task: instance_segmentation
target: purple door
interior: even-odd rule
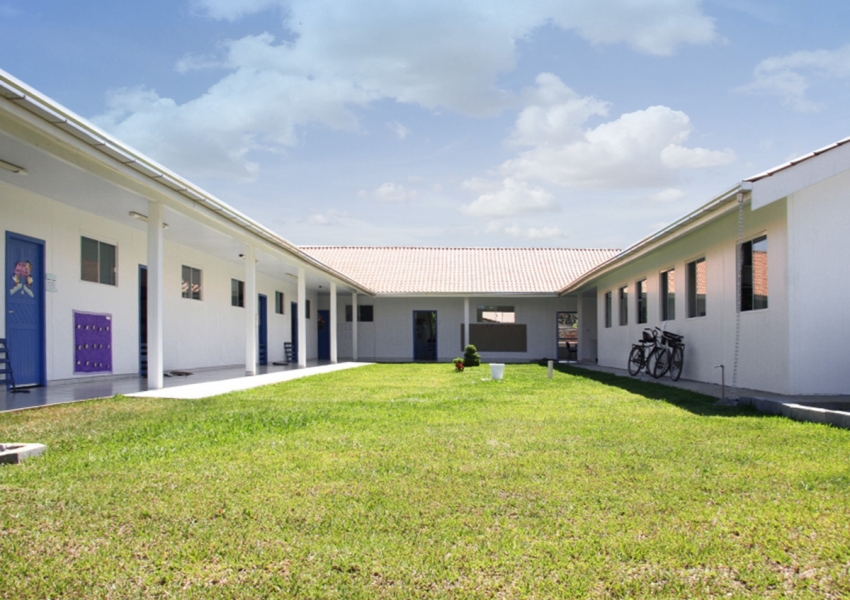
[[[5,306],[6,310],[5,323],[7,346],[16,385],[46,385],[46,354],[44,281],[44,241],[11,232],[6,232],[6,274],[4,282]]]

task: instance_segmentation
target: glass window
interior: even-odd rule
[[[706,263],[704,257],[687,264],[687,289],[688,317],[700,317],[706,315]]]
[[[85,237],[81,237],[81,280],[112,285],[116,285],[116,246]]]
[[[244,307],[244,282],[236,279],[231,279],[231,305],[235,307]]]
[[[477,323],[516,323],[516,318],[515,307],[511,306],[477,306]]]
[[[761,236],[741,245],[741,257],[742,261],[741,278],[740,311],[746,311],[764,309],[768,308],[768,243],[767,236]]]
[[[306,300],[306,305],[305,318],[310,320],[311,316],[311,302],[310,300]]]
[[[358,322],[373,322],[373,305],[358,305]],[[346,305],[345,310],[345,319],[347,323],[352,321],[352,305]]]
[[[605,292],[604,301],[605,305],[604,307],[604,311],[605,327],[609,329],[612,325],[612,292]]]
[[[201,300],[201,270],[184,265],[182,267],[182,297],[188,299]]]
[[[622,326],[628,325],[628,286],[624,286],[619,289],[619,325]]]
[[[647,284],[646,279],[636,282],[637,310],[637,322],[640,324],[644,324],[648,322],[647,313]]]
[[[666,321],[675,320],[675,270],[671,269],[662,273],[660,277],[661,301],[661,320]]]
[[[284,314],[284,308],[285,298],[284,293],[277,291],[275,293],[275,310],[276,314]]]

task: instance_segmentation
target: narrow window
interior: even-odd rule
[[[628,286],[624,286],[619,289],[619,325],[622,326],[628,325]]]
[[[311,302],[310,300],[306,300],[306,305],[305,318],[310,320],[311,316]]]
[[[116,246],[85,237],[81,237],[81,280],[111,285],[116,285]]]
[[[231,279],[231,305],[235,307],[244,307],[244,282],[236,279]]]
[[[188,299],[201,300],[201,270],[184,265],[182,267],[182,297]]]
[[[284,293],[277,291],[275,293],[275,310],[276,314],[284,314],[284,308],[285,298]]]
[[[647,284],[646,279],[636,282],[637,310],[637,321],[639,324],[643,324],[647,323]]]
[[[740,311],[746,311],[764,309],[768,308],[768,243],[767,236],[762,236],[741,245],[740,249],[742,262],[741,276]]]
[[[675,270],[671,269],[662,273],[660,277],[661,299],[661,320],[666,321],[675,320]]]
[[[605,306],[604,308],[605,328],[610,328],[612,325],[612,292],[605,292],[604,300]]]
[[[687,264],[687,289],[688,317],[699,317],[706,316],[706,263],[704,257]]]
[[[516,314],[514,306],[477,306],[477,323],[516,323]]]

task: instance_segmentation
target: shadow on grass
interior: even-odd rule
[[[568,365],[556,364],[555,369],[562,373],[598,382],[604,385],[616,387],[628,392],[642,396],[646,398],[666,402],[700,416],[709,416],[732,417],[745,416],[749,417],[766,415],[748,406],[716,406],[717,398],[696,392],[662,384]]]

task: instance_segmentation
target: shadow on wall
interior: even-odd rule
[[[557,363],[554,368],[559,372],[573,376],[594,381],[654,400],[663,401],[699,416],[723,417],[760,417],[771,416],[760,412],[749,406],[741,406],[733,407],[716,405],[717,399],[713,397],[683,389],[602,372],[587,370]]]

